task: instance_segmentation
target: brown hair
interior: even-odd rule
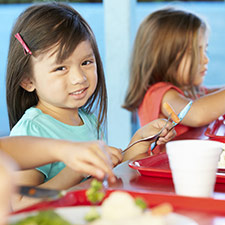
[[[191,54],[191,64],[189,72],[190,73],[189,80],[189,87],[192,87],[194,75],[196,74],[198,62],[198,32],[200,28],[206,29],[206,24],[197,16],[191,13],[171,8],[168,8],[160,10],[154,12],[145,18],[139,27],[135,41],[131,62],[130,75],[130,79],[128,88],[123,107],[130,111],[134,111],[138,108],[142,101],[146,92],[150,86],[158,82],[169,82],[181,88],[183,87],[182,82],[178,82],[176,77],[178,68],[185,54],[192,49]]]
[[[21,87],[20,85],[23,79],[27,77],[32,77],[32,67],[29,53],[26,56],[22,47],[18,40],[13,36],[17,33],[19,33],[31,51],[34,56],[41,54],[50,49],[51,47],[58,46],[57,60],[62,61],[69,57],[79,43],[86,40],[90,41],[96,60],[97,67],[98,81],[96,89],[93,94],[82,108],[89,114],[93,108],[98,108],[98,121],[97,130],[106,119],[107,109],[107,96],[104,73],[102,63],[94,35],[90,27],[78,12],[69,6],[61,3],[50,3],[46,4],[38,4],[30,7],[23,12],[19,17],[12,31],[11,35],[8,59],[6,88],[8,112],[10,127],[11,128],[15,125],[25,112],[25,110],[37,104],[39,100],[35,90],[34,92],[28,92]]]

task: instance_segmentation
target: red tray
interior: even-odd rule
[[[131,161],[129,164],[130,167],[139,171],[141,175],[149,176],[153,177],[157,177],[172,178],[172,174],[170,169],[168,157],[166,153],[162,153],[157,155],[152,156],[142,159],[134,161]],[[223,173],[225,169],[218,169],[218,172],[216,176],[216,183],[225,183],[225,173]]]
[[[211,139],[216,140],[222,142],[224,142],[225,144],[225,115],[223,116],[221,116],[216,120],[211,123],[210,123],[205,132],[205,135],[209,137]]]
[[[166,194],[167,193],[156,193],[142,192],[126,191],[134,197],[140,197],[144,199],[148,206],[150,208],[155,206],[166,202],[170,203],[173,207],[175,211],[181,209],[181,210],[186,209],[184,210],[198,211],[214,213],[225,215],[225,200],[220,199],[208,198],[193,197],[181,196],[170,193]],[[68,192],[67,195],[58,200],[42,202],[34,205],[25,209],[12,213],[15,214],[40,210],[51,209],[62,207],[77,206],[86,205],[84,206],[89,206],[90,204],[87,200],[85,194],[86,190],[81,190],[77,191]],[[113,190],[107,190],[106,197],[110,194]],[[124,189],[120,191],[125,191]]]

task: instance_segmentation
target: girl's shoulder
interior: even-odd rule
[[[43,123],[44,114],[38,109],[34,107],[30,107],[32,108],[27,109],[24,114],[14,127],[12,129],[10,133],[10,136],[24,135],[35,136],[45,136],[41,134],[42,132],[42,128],[41,124],[44,124],[46,125],[46,119]]]
[[[181,93],[183,93],[183,92],[180,88],[176,86],[171,83],[167,82],[160,82],[156,83],[151,86],[150,87],[148,90],[151,91],[164,92],[170,89],[173,89]]]
[[[157,83],[156,83],[150,86],[145,95],[144,100],[147,99],[158,99],[163,97],[165,93],[171,90],[174,90],[183,95],[184,95],[184,93],[181,89],[174,85],[168,82],[159,82]]]
[[[86,109],[79,109],[79,114],[82,119],[84,123],[84,127],[90,131],[94,134],[98,135],[96,137],[100,135],[101,137],[102,128],[100,125],[100,130],[98,130],[98,121],[96,115],[93,113],[88,113],[84,110]]]
[[[89,139],[93,140],[96,139],[95,135],[92,135],[92,133],[96,133],[97,121],[95,115],[87,113],[83,110],[79,111],[79,114],[82,119],[84,124],[80,126],[73,126],[65,124],[46,114],[42,113],[42,111],[36,108],[32,108],[28,109],[23,116],[13,128],[11,131],[10,136],[23,135],[36,136],[49,138],[53,138],[70,140],[74,140],[79,141],[85,134],[85,140]]]

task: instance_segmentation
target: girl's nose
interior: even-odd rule
[[[70,71],[69,77],[70,81],[73,85],[77,84],[82,83],[87,80],[87,78],[83,70],[81,69],[74,69]]]
[[[200,55],[201,59],[200,57],[200,63],[203,65],[205,65],[209,63],[209,59],[206,52],[199,53],[202,55]]]
[[[203,63],[205,64],[208,64],[209,62],[209,58],[205,52],[204,57]]]

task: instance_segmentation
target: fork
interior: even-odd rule
[[[153,135],[151,135],[147,137],[140,139],[132,143],[126,148],[122,151],[123,153],[127,151],[129,148],[138,143],[144,141],[148,141],[152,140],[157,139],[162,132],[166,127],[169,121],[170,121],[171,115],[172,114],[170,114],[166,122],[162,128],[159,132]]]
[[[179,114],[178,115],[179,121],[177,124],[174,120],[172,123],[172,127],[167,131],[169,132],[176,126],[181,123],[181,122],[186,115],[190,109],[191,106],[193,102],[192,100],[190,101],[189,101],[187,105],[183,108]],[[151,149],[152,152],[153,150],[156,146],[157,144],[156,145],[157,140],[152,144]]]
[[[108,181],[108,175],[105,175],[102,182],[102,188],[104,192],[105,194],[109,186]],[[101,132],[101,136],[100,140],[105,140],[103,138],[104,134],[102,130]],[[110,158],[109,154],[108,156],[107,154],[108,158]],[[104,152],[106,152],[105,150]]]
[[[108,176],[106,175],[103,180],[102,183],[102,187],[105,194],[106,192],[109,187],[108,180]]]

